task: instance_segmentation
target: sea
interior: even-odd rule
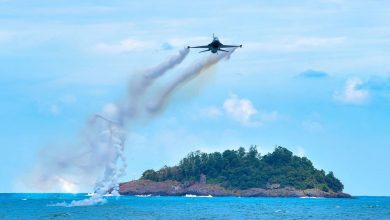
[[[366,219],[390,219],[390,197],[369,197],[359,196],[352,199],[306,198],[251,198],[229,197],[198,197],[189,195],[181,197],[128,196],[106,197],[104,202],[98,205],[69,207],[60,204],[69,204],[73,201],[89,198],[87,194],[10,194],[0,194],[0,219],[113,219],[167,219],[171,220],[178,219],[272,219]]]

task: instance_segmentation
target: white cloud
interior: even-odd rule
[[[341,92],[339,91],[335,92],[334,96],[335,100],[347,104],[358,105],[365,104],[369,99],[369,95],[370,97],[368,90],[365,90],[360,87],[363,85],[363,81],[358,78],[352,78],[347,80],[344,88]]]
[[[248,99],[240,98],[237,95],[233,94],[222,103],[224,104],[220,107],[216,106],[210,106],[199,110],[198,115],[202,117],[217,119],[222,117],[226,117],[238,122],[244,126],[253,127],[259,126],[266,122],[276,121],[281,117],[277,111],[273,111],[269,112],[256,109],[252,103],[252,101]]]
[[[223,108],[227,114],[227,115],[231,117],[235,120],[245,125],[249,125],[258,124],[252,121],[252,117],[258,112],[253,106],[251,101],[247,99],[239,99],[236,95],[232,95],[229,99],[225,100],[224,105],[223,103]]]
[[[243,48],[247,48],[251,50],[260,50],[274,52],[296,52],[303,51],[320,48],[321,47],[326,47],[338,45],[346,41],[346,37],[303,37],[301,38],[292,39],[290,38],[280,39],[276,41],[260,43],[256,42],[247,42]]]
[[[100,43],[95,46],[96,50],[101,52],[116,53],[122,53],[132,51],[145,49],[158,48],[159,46],[154,43],[132,39],[125,39],[118,42],[109,44],[110,43]]]
[[[223,103],[223,108],[227,116],[228,116],[246,126],[258,126],[265,122],[277,120],[279,117],[278,113],[275,111],[270,112],[260,111],[255,108],[252,103],[249,99],[238,99],[237,95],[233,95]]]

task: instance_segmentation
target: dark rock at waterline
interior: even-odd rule
[[[196,183],[190,184],[185,184],[175,181],[168,181],[158,182],[147,180],[135,180],[120,184],[120,195],[149,195],[158,196],[156,195],[165,196],[182,196],[188,194],[200,196],[230,196],[253,197],[314,197],[337,198],[351,198],[351,195],[344,193],[326,192],[319,189],[313,189],[299,190],[291,187],[279,188],[275,188],[271,187],[267,189],[257,188],[252,188],[244,190],[235,190],[227,189],[219,185],[215,184]]]

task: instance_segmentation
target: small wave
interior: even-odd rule
[[[185,197],[191,197],[191,198],[195,197],[206,198],[210,198],[214,196],[210,195],[204,196],[199,196],[190,194],[186,194]]]
[[[151,194],[148,194],[144,195],[134,195],[137,197],[151,197],[153,195]]]
[[[321,197],[314,197],[306,196],[302,196],[304,197],[300,197],[298,198],[309,199],[314,199],[323,198]]]
[[[198,197],[196,195],[188,194],[186,194],[185,197]]]

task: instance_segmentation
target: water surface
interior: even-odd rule
[[[108,197],[105,204],[90,206],[72,207],[50,206],[53,204],[88,198],[87,194],[0,194],[0,219],[390,219],[390,197],[357,197],[353,199],[296,198],[249,198],[227,197],[200,198],[192,197],[136,197],[132,196]]]

